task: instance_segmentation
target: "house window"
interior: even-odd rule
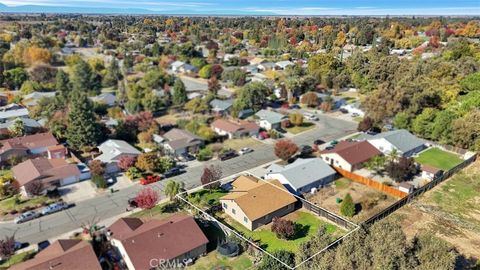
[[[236,213],[235,209],[232,209],[232,213],[235,214],[236,214]]]
[[[244,222],[247,223],[248,223],[248,218],[246,217],[244,217]]]
[[[223,207],[226,209],[228,209],[228,205],[225,203],[223,203]]]

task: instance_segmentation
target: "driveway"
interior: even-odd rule
[[[96,190],[89,179],[73,184],[61,187],[58,189],[60,194],[64,200],[65,201],[70,203],[74,203],[85,200],[90,199],[96,196],[97,194]]]

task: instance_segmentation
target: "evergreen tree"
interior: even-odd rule
[[[107,72],[104,78],[103,79],[103,85],[106,87],[115,87],[118,85],[118,81],[122,79],[122,75],[119,67],[117,59],[113,59],[109,64],[107,68]]]
[[[92,80],[93,76],[92,71],[90,67],[85,61],[81,60],[74,66],[73,70],[72,85],[74,91],[78,91],[84,93],[86,93],[91,90],[92,86]]]
[[[70,83],[69,79],[68,74],[61,69],[59,69],[56,75],[56,81],[55,88],[58,93],[58,95],[62,97],[66,100],[68,100],[68,97],[70,93],[70,87],[69,83]]]
[[[88,98],[84,92],[74,91],[72,93],[72,97],[70,106],[70,110],[68,114],[68,125],[66,135],[68,144],[74,149],[79,150],[86,147],[94,147],[101,136],[99,124],[96,121],[92,102]]]
[[[355,214],[355,205],[351,196],[349,193],[347,193],[344,198],[341,204],[340,210],[342,214],[348,217],[353,217]]]
[[[186,91],[185,86],[181,80],[180,79],[176,79],[175,83],[174,83],[172,100],[174,105],[182,105],[188,100]]]

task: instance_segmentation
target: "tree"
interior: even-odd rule
[[[424,138],[430,139],[433,131],[433,127],[436,115],[439,112],[435,109],[431,108],[427,108],[422,111],[422,113],[415,118],[412,124],[412,130],[417,134]]]
[[[174,105],[183,105],[188,99],[184,83],[179,79],[176,79],[174,85],[173,90],[172,101]]]
[[[209,94],[215,97],[218,95],[218,92],[221,88],[221,86],[217,78],[215,77],[213,77],[208,80],[208,88]]]
[[[103,176],[105,173],[105,163],[99,160],[93,160],[89,162],[89,166],[91,174],[95,176]]]
[[[5,238],[0,240],[0,258],[4,259],[9,258],[13,255],[15,254],[15,241],[14,236],[6,236]]]
[[[4,72],[4,80],[9,87],[9,88],[13,89],[18,90],[27,79],[27,73],[24,68],[19,67],[17,68],[12,69],[5,71]]]
[[[103,175],[92,175],[91,181],[94,183],[97,188],[103,189],[107,188],[107,182],[104,177]]]
[[[24,185],[26,193],[34,196],[38,196],[42,194],[44,190],[44,186],[42,181],[38,180],[34,180]]]
[[[203,184],[206,189],[213,190],[217,189],[220,187],[220,183],[218,182],[221,178],[222,176],[222,172],[220,166],[211,165],[206,167],[205,167],[202,175],[200,181],[201,179],[202,186]]]
[[[132,156],[125,155],[121,156],[117,164],[118,164],[118,166],[121,170],[126,171],[130,168],[134,166],[136,166],[135,165],[137,158],[136,156]]]
[[[475,91],[480,91],[480,72],[475,72],[477,73],[470,74],[464,78],[460,81],[460,85],[463,92],[467,93]]]
[[[144,188],[140,190],[137,194],[135,198],[135,201],[140,208],[145,209],[150,209],[154,207],[158,202],[160,197],[157,191],[150,187],[144,187]]]
[[[144,153],[139,155],[136,162],[136,167],[140,169],[141,170],[151,172],[155,171],[159,166],[159,160],[156,153],[151,152],[149,153]]]
[[[256,111],[260,110],[263,105],[266,101],[268,96],[270,95],[270,91],[263,83],[259,82],[253,82],[246,85],[240,89],[237,93],[237,97],[233,105],[234,111],[238,112],[244,109],[252,109]]]
[[[367,116],[363,118],[362,121],[359,122],[357,129],[358,131],[365,132],[369,131],[373,126],[374,124],[373,119],[371,119],[371,118]]]
[[[384,156],[378,155],[377,155],[366,162],[365,165],[368,169],[373,171],[377,173],[383,169],[385,165],[386,160]]]
[[[202,67],[199,72],[199,76],[204,79],[208,79],[212,77],[211,75],[212,73],[212,65],[206,65]]]
[[[202,113],[208,110],[208,108],[209,108],[207,103],[206,100],[199,97],[192,99],[185,104],[184,109],[190,111],[194,113]]]
[[[294,266],[294,262],[295,254],[291,252],[284,250],[279,250],[272,253],[273,258],[269,254],[264,254],[261,262],[262,262],[258,267],[259,270],[287,270]],[[285,266],[288,265],[289,267]]]
[[[15,119],[13,124],[8,128],[10,133],[14,136],[12,137],[19,137],[25,135],[25,128],[23,120],[19,118]]]
[[[25,49],[23,59],[25,63],[29,66],[30,66],[37,63],[49,63],[51,58],[51,55],[49,50],[47,49],[35,47],[29,47]]]
[[[411,120],[409,116],[406,112],[400,112],[398,113],[397,113],[394,119],[394,121],[393,123],[395,128],[400,129],[408,129],[410,126],[410,120]]]
[[[165,156],[166,157],[160,157],[157,162],[158,162],[158,167],[157,171],[158,171],[161,173],[163,173],[171,169],[175,166],[175,163],[173,159]]]
[[[453,129],[452,140],[457,146],[473,150],[480,150],[480,110],[476,109],[468,113],[462,117],[452,122]]]
[[[71,88],[70,87],[70,81],[67,73],[65,72],[61,69],[59,69],[56,75],[55,82],[55,89],[64,100],[68,100]]]
[[[92,147],[96,146],[97,142],[102,138],[99,125],[96,121],[96,117],[93,108],[93,104],[87,97],[85,93],[79,92],[78,90],[73,92],[70,105],[70,110],[68,114],[68,125],[66,135],[68,144],[74,149],[79,150],[85,147]]]
[[[174,201],[177,194],[178,194],[182,191],[184,187],[184,183],[182,182],[177,182],[173,180],[169,180],[166,184],[164,190],[165,195],[168,196],[170,201]]]
[[[311,91],[302,95],[301,99],[300,100],[301,103],[309,107],[317,107],[319,104],[319,98],[317,94],[317,93]]]
[[[389,162],[385,167],[385,169],[389,176],[397,182],[401,182],[410,179],[417,171],[414,159],[405,157],[400,157],[397,162],[392,162],[394,161]]]
[[[302,114],[297,112],[296,112],[289,114],[289,119],[290,123],[296,126],[301,126],[303,124],[304,118]]]
[[[78,91],[84,93],[91,91],[93,83],[92,84],[93,72],[89,64],[88,63],[82,60],[78,61],[73,68],[72,79],[72,84],[73,90]]]
[[[291,157],[297,153],[299,149],[297,145],[293,142],[290,140],[286,139],[282,139],[282,140],[277,141],[275,145],[274,150],[276,156],[284,161],[288,161]]]
[[[118,61],[114,58],[115,59],[111,60],[107,69],[107,73],[105,75],[103,79],[103,85],[106,87],[115,87],[118,85],[118,81],[122,79],[122,76],[119,65],[118,66]]]
[[[349,217],[353,217],[355,214],[355,205],[351,196],[349,193],[347,193],[344,198],[342,202],[340,207],[340,211],[342,214],[343,215]]]
[[[287,239],[292,239],[295,235],[296,231],[295,230],[295,224],[293,221],[280,218],[276,217],[274,217],[272,221],[271,231],[275,233],[277,237],[277,238],[284,239],[289,240]]]

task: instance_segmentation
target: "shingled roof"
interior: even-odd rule
[[[382,154],[380,151],[367,141],[356,142],[346,141],[342,141],[336,145],[333,149],[321,151],[320,154],[335,153],[337,154],[350,164],[358,164],[367,161],[373,157]]]

